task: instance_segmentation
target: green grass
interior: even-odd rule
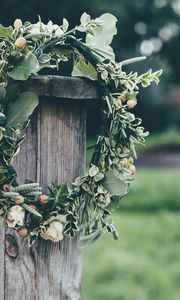
[[[137,145],[137,151],[140,155],[140,153],[155,151],[161,149],[161,150],[166,149],[172,150],[174,149],[178,151],[180,148],[180,132],[178,129],[174,128],[169,128],[168,130],[161,132],[159,132],[154,134],[150,134],[148,138],[146,140],[146,146]]]
[[[180,189],[179,184],[180,172],[176,169],[139,169],[135,180],[132,186],[130,193],[121,201],[119,210],[114,213],[115,223],[120,235],[120,239],[116,242],[108,235],[103,236],[97,243],[85,250],[84,265],[84,276],[82,296],[82,300],[169,300],[180,300],[180,229]]]

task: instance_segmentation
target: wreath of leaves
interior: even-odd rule
[[[110,14],[105,14],[93,20],[88,14],[84,13],[81,18],[80,25],[70,30],[68,22],[65,18],[61,26],[54,25],[50,20],[46,26],[40,21],[34,25],[29,22],[22,23],[19,19],[15,21],[14,26],[6,27],[0,26],[0,217],[7,223],[9,211],[15,206],[20,206],[23,213],[23,222],[18,222],[14,225],[15,229],[26,229],[25,233],[31,245],[50,225],[50,220],[55,219],[60,215],[65,217],[63,224],[63,235],[74,237],[79,231],[82,241],[96,240],[102,233],[107,231],[113,233],[114,239],[118,237],[110,212],[111,204],[128,192],[128,187],[133,178],[135,171],[133,162],[136,157],[135,143],[144,144],[145,138],[148,134],[141,125],[141,119],[135,117],[130,109],[136,105],[139,86],[148,87],[153,81],[158,84],[162,70],[153,73],[151,69],[141,76],[134,72],[126,73],[123,68],[127,64],[142,60],[144,56],[116,63],[113,50],[110,45],[114,36],[117,32],[116,27],[117,18]],[[21,91],[21,81],[25,81],[32,75],[36,75],[44,68],[60,68],[61,62],[72,61],[72,76],[86,77],[98,82],[102,97],[102,123],[95,147],[94,153],[87,174],[79,177],[74,181],[71,188],[64,184],[50,186],[48,195],[41,196],[42,190],[39,184],[26,180],[23,185],[19,185],[16,172],[13,166],[13,159],[17,155],[19,148],[25,137],[24,132],[29,123],[29,118],[38,104],[38,96],[33,92]],[[45,199],[44,203],[38,200],[42,198]]]

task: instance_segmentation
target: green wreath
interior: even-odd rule
[[[133,163],[136,157],[135,144],[140,143],[144,144],[145,138],[148,134],[141,125],[141,119],[137,118],[130,110],[137,104],[138,86],[147,87],[154,81],[158,84],[162,70],[152,73],[151,69],[146,73],[141,75],[131,72],[127,74],[123,69],[124,65],[145,59],[143,57],[127,60],[119,63],[115,63],[115,56],[110,45],[116,32],[116,25],[117,19],[112,15],[107,13],[95,19],[84,13],[81,18],[80,25],[69,31],[68,21],[64,18],[62,26],[54,25],[50,20],[46,26],[40,21],[34,25],[29,22],[22,23],[18,18],[14,23],[14,27],[4,27],[0,24],[0,216],[6,226],[16,229],[19,236],[27,237],[30,245],[40,236],[45,239],[49,239],[55,242],[62,240],[65,235],[74,237],[78,231],[82,241],[95,240],[104,232],[111,232],[115,238],[119,238],[110,215],[111,203],[120,198],[128,192],[128,187],[133,178],[136,169]],[[29,123],[29,118],[38,104],[38,96],[33,92],[21,91],[21,81],[25,81],[33,74],[38,74],[42,68],[59,68],[61,62],[69,60],[73,61],[72,76],[87,77],[98,82],[102,98],[102,107],[101,111],[102,121],[100,132],[97,138],[95,149],[87,174],[79,177],[72,183],[72,188],[64,184],[50,186],[48,195],[42,194],[42,188],[37,184],[27,179],[23,185],[19,185],[16,172],[12,165],[13,158],[17,155],[20,145],[25,140],[24,132]]]

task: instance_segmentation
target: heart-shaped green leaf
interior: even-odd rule
[[[80,60],[79,58],[73,68],[72,74],[70,75],[78,77],[84,77],[89,78],[89,79],[94,81],[97,80],[97,72],[93,66],[88,62],[86,62],[82,57]]]
[[[112,196],[119,196],[121,197],[128,193],[128,184],[121,179],[116,176],[113,171],[109,171],[107,172],[106,172],[104,180],[104,187],[109,191]]]
[[[38,104],[39,102],[37,94],[33,92],[23,92],[25,93],[21,93],[17,99],[9,105],[7,111],[6,116],[7,114],[7,120],[6,127],[12,127],[16,129],[20,127],[18,126],[23,126],[24,123],[28,121],[29,118]]]
[[[17,63],[12,70],[8,72],[8,75],[15,80],[27,80],[30,75],[32,74],[36,74],[39,70],[39,63],[35,55],[31,53],[28,54],[28,55],[21,58]]]

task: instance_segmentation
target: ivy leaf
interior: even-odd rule
[[[72,74],[70,75],[78,77],[84,77],[89,78],[89,79],[94,81],[97,80],[97,72],[93,66],[88,62],[87,62],[82,58],[81,58],[77,60],[73,68]]]
[[[121,179],[115,175],[113,171],[107,171],[105,175],[104,182],[104,187],[109,191],[112,196],[119,196],[121,197],[128,193],[128,184],[126,183]]]
[[[107,13],[106,13],[101,16],[98,18],[94,20],[99,22],[97,23],[101,23],[104,25],[97,26],[90,32],[87,34],[86,39],[86,44],[98,52],[103,53],[107,59],[108,58],[114,59],[115,58],[113,50],[109,45],[110,45],[113,39],[113,36],[118,33],[117,32],[116,26],[117,18],[111,14]]]
[[[16,99],[20,93],[20,88],[19,83],[14,83],[12,84],[7,86],[6,91],[6,101],[9,102],[10,102]]]
[[[25,56],[19,60],[12,70],[8,72],[8,75],[15,80],[27,80],[30,75],[32,74],[36,74],[39,70],[39,64],[38,60],[34,54],[30,53],[26,56]]]
[[[0,24],[0,38],[10,38],[13,31],[13,27],[12,26],[6,27],[5,27]]]
[[[12,103],[8,106],[6,116],[7,114],[7,120],[6,127],[12,127],[16,129],[20,127],[18,126],[23,126],[24,123],[28,121],[29,118],[38,104],[39,102],[37,94],[33,92],[23,92],[25,93],[21,93],[17,99]]]

